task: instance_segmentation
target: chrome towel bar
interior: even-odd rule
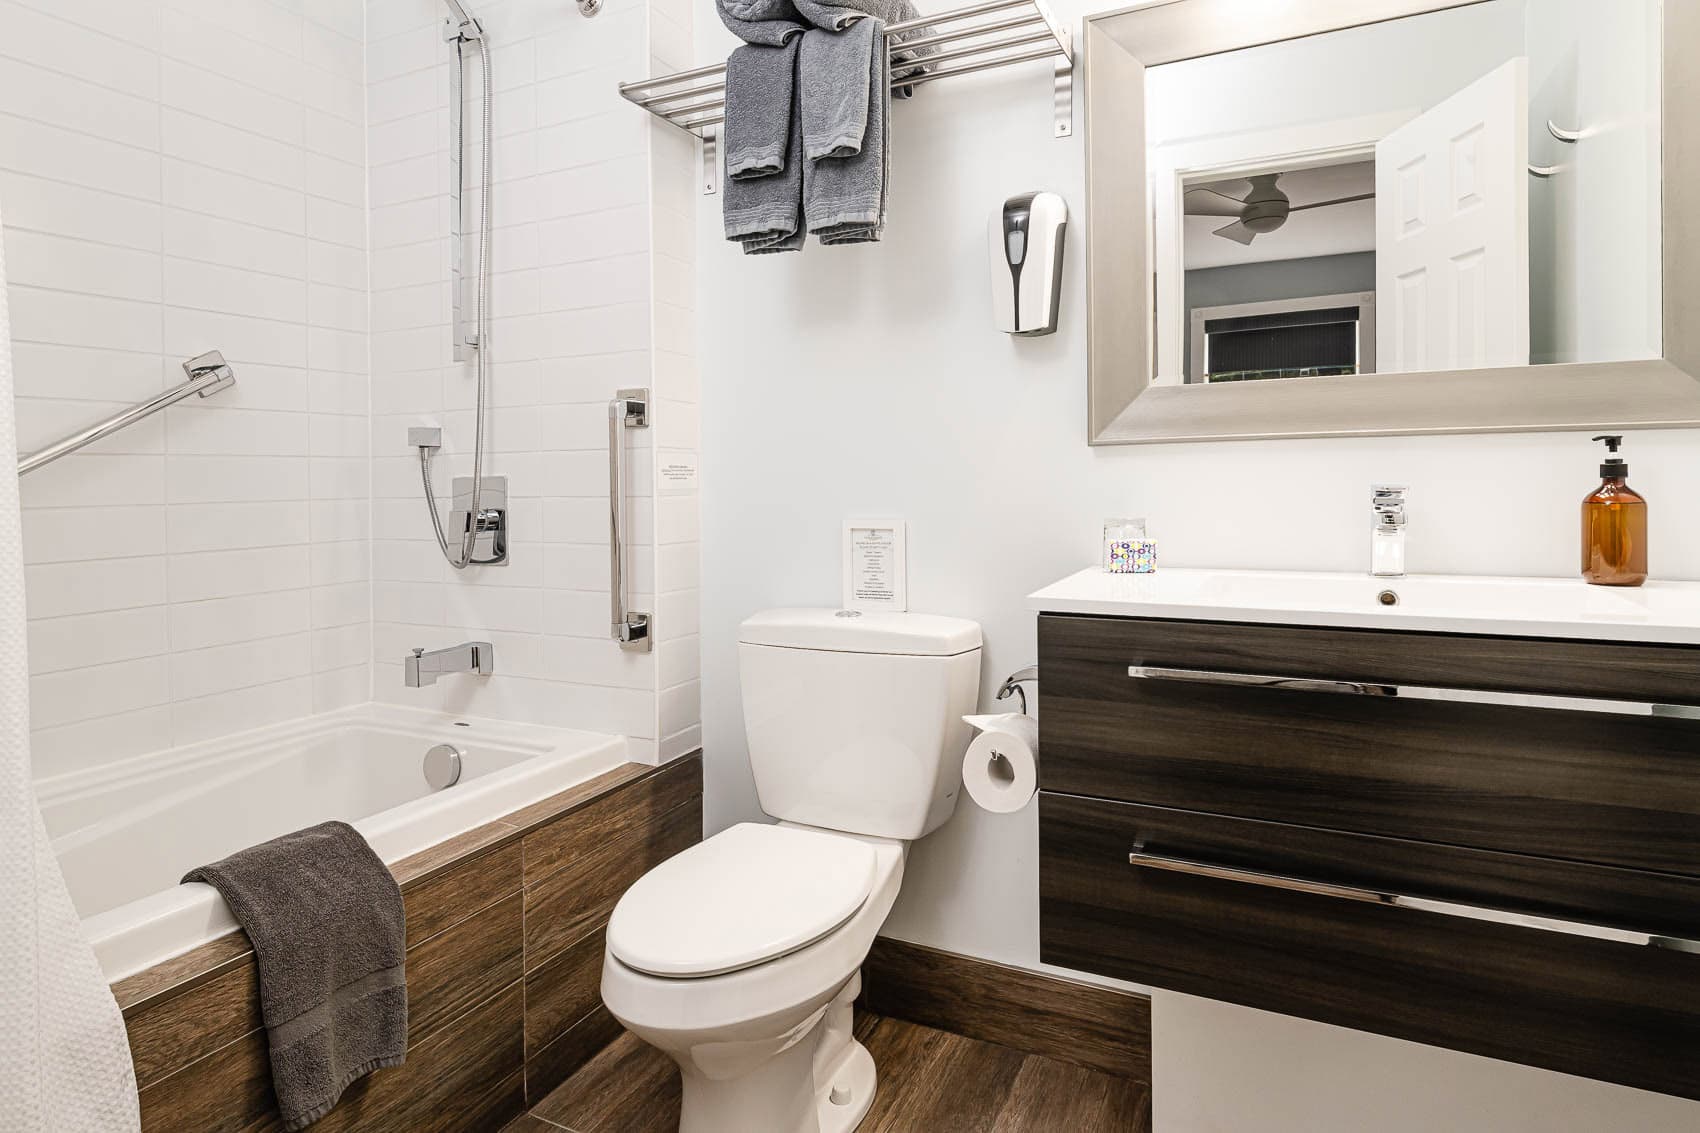
[[[1254,886],[1431,913],[1463,919],[1488,922],[1598,940],[1700,953],[1700,942],[1608,926],[1392,893],[1351,885],[1288,876],[1147,852],[1142,846],[1129,853],[1129,864],[1141,868],[1240,883]]]
[[[220,352],[212,351],[182,363],[189,380],[175,387],[92,425],[17,462],[17,474],[21,476],[115,433],[191,396],[208,397],[235,384],[234,374]]]
[[[609,404],[610,548],[611,637],[626,650],[646,652],[652,650],[651,621],[649,614],[629,611],[627,595],[625,512],[626,481],[625,432],[629,429],[648,427],[649,390],[640,389],[622,389]]]

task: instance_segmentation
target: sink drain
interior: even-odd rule
[[[1396,591],[1389,589],[1381,591],[1378,595],[1377,599],[1380,605],[1388,607],[1399,605],[1400,599]]]

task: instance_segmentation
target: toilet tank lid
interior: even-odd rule
[[[952,656],[982,648],[982,637],[980,625],[967,619],[916,613],[836,610],[829,608],[790,608],[757,612],[741,624],[739,641],[744,644],[820,651],[919,656]]]

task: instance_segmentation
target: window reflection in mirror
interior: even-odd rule
[[[1170,384],[1660,358],[1660,0],[1488,0],[1479,4],[1154,67],[1147,74],[1147,137],[1152,184],[1158,383]]]

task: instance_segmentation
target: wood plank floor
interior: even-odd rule
[[[1150,1133],[1149,1098],[1144,1085],[1094,1070],[890,1018],[865,1013],[858,1018],[857,1034],[873,1056],[880,1075],[876,1099],[857,1133],[1124,1133]],[[525,1116],[507,1127],[506,1133],[660,1133],[676,1129],[679,1100],[678,1074],[670,1060],[626,1033]]]

